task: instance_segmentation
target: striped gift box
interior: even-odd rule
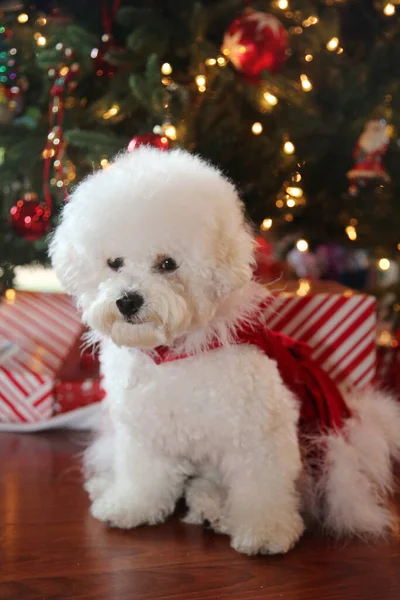
[[[274,296],[265,313],[266,325],[273,330],[278,331],[308,344],[312,349],[312,356],[338,384],[347,389],[360,389],[372,383],[376,368],[376,348],[375,344],[376,328],[376,301],[374,297],[355,292],[335,283],[301,281],[284,284],[280,283],[281,292],[273,292]]]
[[[0,304],[0,346],[3,350],[0,354],[0,422],[16,423],[23,422],[35,422],[50,418],[53,413],[53,392],[55,376],[73,344],[82,331],[81,321],[69,298],[61,294],[22,292],[14,292]]]

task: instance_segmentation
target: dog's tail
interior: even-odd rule
[[[348,419],[342,430],[325,436],[322,441],[324,449],[322,462],[317,469],[317,474],[309,478],[313,482],[308,492],[308,507],[311,513],[320,520],[329,532],[337,536],[355,535],[360,537],[381,536],[386,534],[393,528],[395,516],[389,505],[389,500],[395,486],[393,466],[395,461],[400,461],[400,403],[386,393],[372,388],[366,391],[351,394],[345,398],[352,411],[352,417]]]

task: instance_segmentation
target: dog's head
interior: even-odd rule
[[[117,345],[150,348],[172,343],[194,328],[207,327],[221,302],[248,283],[252,276],[253,238],[245,223],[243,209],[234,186],[217,170],[198,158],[182,151],[166,152],[145,148],[117,158],[110,168],[95,173],[80,184],[65,207],[60,225],[56,231],[50,246],[50,254],[57,273],[67,292],[76,298],[85,322],[101,335],[110,337]]]

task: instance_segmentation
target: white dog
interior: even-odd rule
[[[76,298],[84,320],[101,341],[101,356],[110,422],[86,453],[87,486],[92,502],[92,515],[121,529],[162,522],[173,512],[177,500],[185,494],[189,510],[186,522],[201,523],[207,519],[215,530],[229,534],[234,548],[247,554],[287,552],[303,534],[303,515],[317,517],[336,534],[381,534],[392,524],[385,497],[392,487],[391,457],[400,455],[400,407],[388,397],[370,391],[350,400],[352,413],[340,431],[330,431],[313,443],[320,443],[321,463],[311,470],[302,458],[298,432],[299,401],[283,383],[276,364],[254,345],[235,343],[235,331],[244,323],[248,326],[267,292],[252,280],[254,243],[235,189],[217,169],[182,151],[164,153],[147,147],[118,157],[110,168],[90,176],[77,189],[64,210],[62,221],[51,243],[52,262],[67,291]]]

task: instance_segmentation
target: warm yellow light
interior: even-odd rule
[[[347,235],[351,241],[355,241],[357,238],[357,233],[355,227],[351,225],[350,225],[345,228],[345,231]]]
[[[289,5],[288,0],[278,0],[278,1],[277,5],[279,9],[284,10],[286,10],[287,9]]]
[[[397,244],[397,248],[400,252],[400,243]]]
[[[224,66],[226,65],[226,61],[224,57],[221,56],[217,58],[217,62],[219,66]]]
[[[69,70],[70,69],[66,66],[65,66],[61,68],[59,72],[61,76],[66,76],[68,74]]]
[[[338,47],[337,52],[338,55],[342,54],[344,50],[342,47]]]
[[[295,148],[294,144],[290,141],[289,140],[285,142],[283,148],[284,153],[290,155],[294,153],[295,152]]]
[[[262,229],[260,230],[266,231],[270,229],[272,225],[272,220],[271,218],[268,218],[264,219],[260,227]]]
[[[206,86],[204,85],[202,85],[198,87],[198,91],[202,93],[206,91]]]
[[[329,51],[333,51],[337,49],[339,45],[339,39],[336,37],[332,37],[326,45],[326,46]]]
[[[56,185],[60,188],[63,187],[64,184],[62,180],[58,180]]]
[[[46,25],[47,21],[48,20],[44,17],[40,17],[39,19],[38,17],[37,24],[41,26],[42,26]]]
[[[287,193],[291,196],[295,198],[300,198],[303,196],[303,192],[302,188],[295,186],[290,186],[286,188]]]
[[[383,11],[386,16],[391,16],[395,14],[396,9],[395,5],[391,3],[387,3],[384,8]]]
[[[172,66],[168,63],[164,63],[161,67],[161,71],[163,75],[170,75],[172,72],[173,71]]]
[[[204,75],[197,75],[195,79],[196,83],[199,87],[201,86],[205,86],[206,82],[206,79]]]
[[[290,198],[286,201],[286,203],[289,208],[291,208],[295,207],[296,203],[294,199]]]
[[[308,20],[311,25],[313,25],[317,24],[319,20],[318,17],[314,16],[310,16]]]
[[[380,269],[385,271],[389,269],[391,265],[390,260],[386,258],[381,258],[378,263],[378,265]]]
[[[292,177],[292,181],[297,182],[297,183],[301,181],[302,177],[300,173],[299,172],[295,172]]]
[[[29,18],[27,14],[25,13],[20,13],[17,18],[18,22],[22,24],[27,22]]]
[[[5,291],[5,297],[7,301],[12,302],[15,300],[16,296],[16,292],[14,289],[10,288]]]
[[[297,241],[296,245],[297,249],[301,252],[305,252],[307,251],[309,246],[307,241],[303,239],[301,239]]]
[[[119,106],[117,105],[113,105],[110,109],[103,114],[103,118],[107,120],[114,116],[118,114],[119,110]]]
[[[42,153],[42,155],[44,159],[52,158],[55,154],[55,150],[53,149],[45,149]]]
[[[311,288],[309,281],[302,279],[300,280],[299,281],[299,287],[296,293],[299,296],[306,296],[309,292]]]
[[[311,54],[306,54],[305,57],[306,62],[311,62],[313,59],[313,55]]]
[[[42,47],[44,47],[45,46],[47,41],[45,37],[41,35],[37,40],[37,44]]]
[[[230,52],[228,48],[224,48],[223,50],[222,48],[222,53],[226,56],[227,56],[231,53]]]
[[[108,160],[107,158],[103,158],[102,160],[101,158],[100,164],[103,169],[108,166],[109,162],[108,164]]]
[[[274,95],[268,92],[264,93],[264,98],[269,105],[271,106],[275,106],[278,102],[278,98]]]
[[[258,122],[254,122],[251,129],[254,135],[258,135],[262,133],[263,129],[262,124]]]
[[[175,140],[176,140],[177,136],[177,134],[175,126],[171,125],[168,125],[164,130],[165,135],[170,139]]]
[[[283,201],[279,199],[276,201],[276,205],[278,208],[282,208],[284,205]]]
[[[307,92],[312,90],[313,87],[311,82],[305,74],[301,74],[300,77],[302,88],[303,90]]]
[[[205,64],[208,66],[213,66],[217,64],[217,60],[214,58],[208,58],[207,60],[206,58]]]
[[[382,346],[386,346],[390,344],[392,340],[392,336],[390,332],[390,331],[385,330],[380,332],[378,340],[378,345]]]
[[[289,213],[284,216],[286,217],[284,217],[287,222],[292,222],[293,220],[293,215]]]

